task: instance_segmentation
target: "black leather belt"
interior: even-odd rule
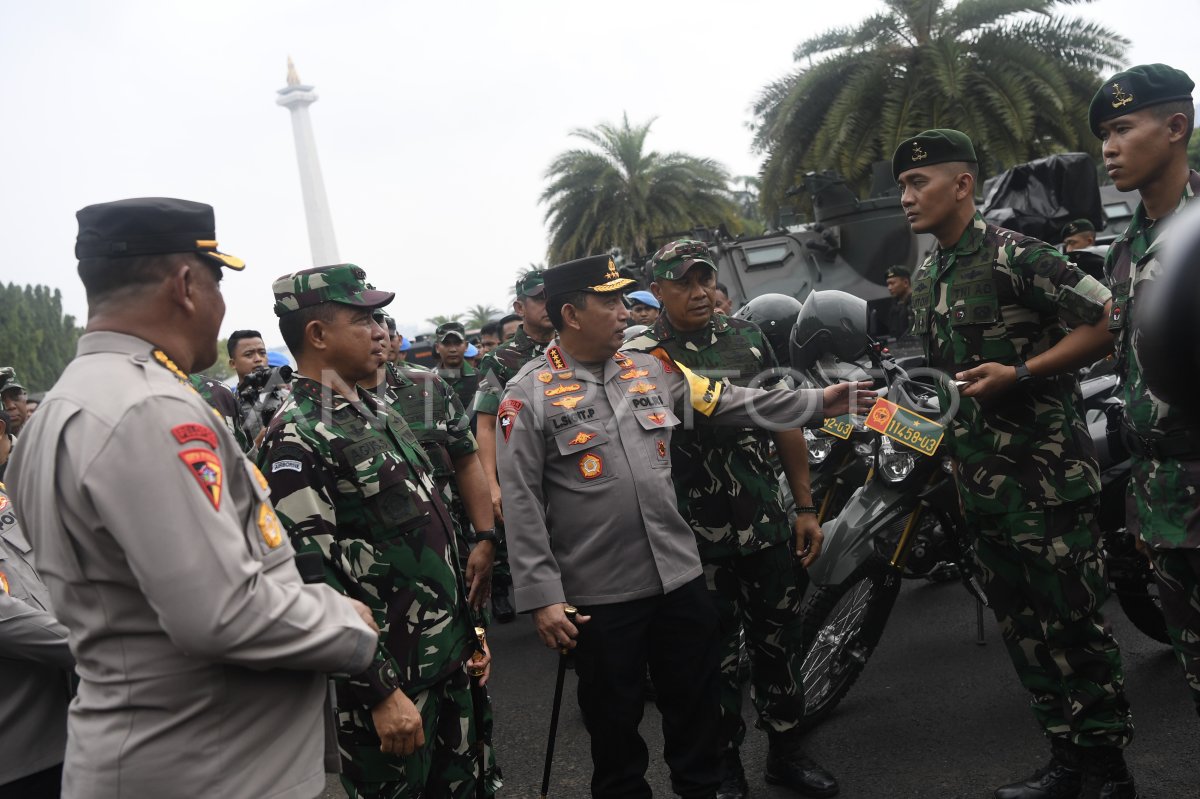
[[[1131,453],[1143,458],[1150,458],[1161,461],[1170,459],[1185,460],[1200,459],[1200,429],[1182,429],[1169,432],[1144,435],[1135,430],[1130,424],[1122,421],[1122,438]]]

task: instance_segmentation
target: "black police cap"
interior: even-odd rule
[[[246,266],[241,259],[218,251],[213,208],[207,204],[171,198],[134,198],[88,206],[76,212],[79,228],[75,249],[77,259],[100,258],[119,258],[135,256],[193,252],[207,256],[221,266],[240,271]]]
[[[597,255],[571,261],[554,266],[544,272],[545,294],[549,297],[580,291],[592,293],[606,293],[618,291],[634,283],[631,279],[621,277],[612,258],[607,255]]]

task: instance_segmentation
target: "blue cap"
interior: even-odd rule
[[[411,350],[411,344],[409,340],[401,334],[400,339],[399,352],[405,352]]]
[[[267,363],[268,367],[290,366],[290,363],[287,357],[282,353],[275,351],[269,351],[267,355]]]
[[[464,358],[471,358],[475,357],[479,355],[479,351],[477,347],[473,344],[469,343],[464,353]]]
[[[661,305],[651,292],[644,290],[630,292],[626,295],[631,302],[635,302],[646,305],[655,309],[661,309]]]

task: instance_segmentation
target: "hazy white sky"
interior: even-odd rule
[[[540,0],[428,2],[261,0],[0,0],[0,95],[5,123],[1,127],[0,233],[6,245],[0,280],[49,284],[62,290],[67,312],[84,318],[87,308],[74,269],[75,210],[87,204],[132,196],[175,196],[214,204],[221,248],[245,258],[249,268],[225,281],[228,310],[223,331],[254,326],[279,343],[269,292],[273,277],[311,265],[288,111],[273,104],[292,54],[302,79],[321,94],[311,113],[341,257],[364,267],[375,284],[399,292],[391,310],[404,329],[424,328],[423,318],[483,303],[504,306],[517,269],[544,260],[546,237],[540,196],[545,168],[556,154],[572,145],[568,131],[606,121],[657,119],[649,143],[659,151],[678,150],[722,160],[735,175],[756,173],[760,159],[750,151],[749,106],[763,84],[790,71],[795,44],[830,27],[855,23],[879,8],[880,2],[616,0],[601,4]],[[1197,0],[1102,0],[1065,9],[1115,29],[1133,40],[1130,62],[1165,61],[1200,79],[1200,53],[1191,42],[1200,20]]]

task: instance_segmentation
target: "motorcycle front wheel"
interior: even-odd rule
[[[901,580],[900,572],[883,559],[876,557],[864,563],[841,584],[817,587],[804,609],[803,628],[805,655],[802,668],[805,708],[804,727],[811,728],[828,716],[850,690],[879,642],[899,592]]]

